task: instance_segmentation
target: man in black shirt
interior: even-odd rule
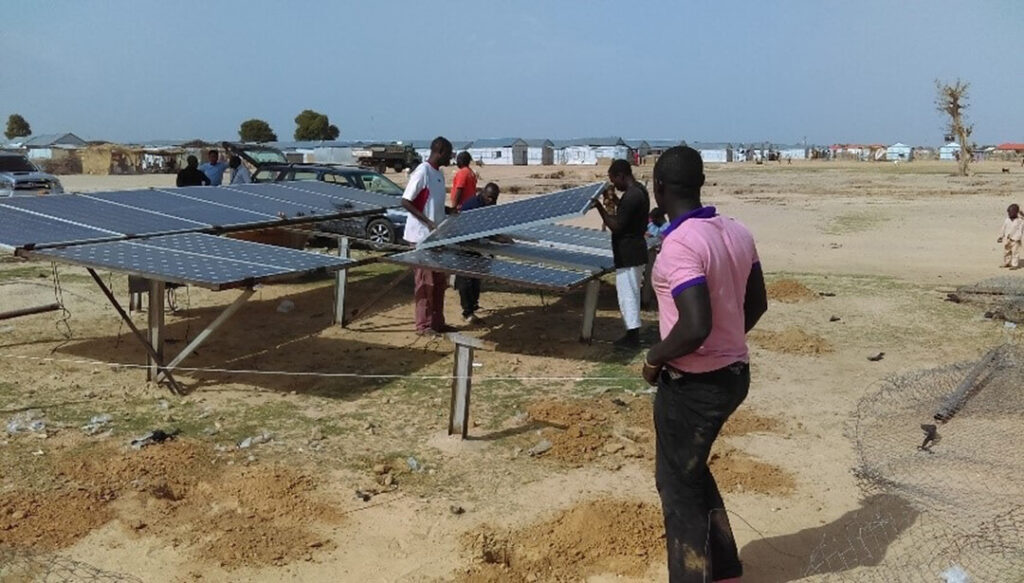
[[[205,173],[198,169],[198,158],[192,154],[187,157],[187,166],[178,172],[176,182],[177,187],[192,186],[203,186],[211,184],[210,180]]]
[[[612,161],[608,175],[610,181],[618,191],[624,192],[613,215],[599,203],[595,205],[605,224],[611,232],[613,257],[616,270],[616,287],[619,305],[626,329],[626,334],[614,343],[617,348],[638,348],[639,344],[641,286],[648,257],[645,237],[650,205],[649,196],[645,188],[633,178],[630,162],[621,159]]]

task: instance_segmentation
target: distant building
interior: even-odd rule
[[[939,148],[939,160],[955,160],[958,158],[961,147],[957,142],[949,142]]]
[[[699,152],[704,163],[725,163],[732,162],[734,158],[734,153],[732,145],[727,143],[710,143],[696,142],[691,147]]]
[[[811,157],[809,153],[810,149],[806,146],[802,144],[782,144],[774,146],[777,152],[780,160],[805,160]]]
[[[554,145],[552,141],[547,139],[527,139],[527,165],[550,165],[554,164]]]
[[[528,155],[528,145],[526,141],[520,138],[496,138],[494,139],[481,139],[473,141],[468,150],[473,159],[485,165],[527,165]]]
[[[270,142],[265,145],[281,150],[289,162],[304,163],[334,164],[355,165],[356,161],[352,153],[353,149],[351,143],[339,141],[293,141],[291,142]]]
[[[1015,160],[1024,155],[1024,143],[1003,143],[995,147],[990,158],[1002,160]]]
[[[650,144],[645,140],[633,139],[631,140],[625,140],[627,145],[633,154],[634,158],[642,159],[650,155]],[[632,162],[636,160],[631,160]]]
[[[14,139],[8,144],[9,148],[27,150],[27,157],[36,160],[42,160],[59,159],[68,155],[73,151],[86,147],[88,143],[71,132],[62,134],[47,134]]]
[[[913,160],[913,149],[911,146],[898,142],[887,147],[886,152],[886,160],[891,161],[909,161]]]

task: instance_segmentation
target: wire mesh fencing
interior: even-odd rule
[[[987,279],[977,283],[958,287],[956,292],[948,294],[950,300],[958,302],[966,302],[977,305],[983,309],[987,317],[1017,324],[1024,324],[1024,276],[1015,276],[1006,275]]]
[[[0,583],[141,583],[141,580],[129,575],[105,571],[84,563],[57,554],[40,552],[29,549],[4,546],[0,544]]]
[[[854,436],[859,462],[856,472],[865,494],[861,510],[846,517],[846,522],[833,528],[810,555],[805,575],[815,581],[998,582],[1024,582],[1024,453],[1019,442],[1024,435],[1024,350],[1010,344],[992,349],[978,361],[914,373],[887,380],[879,390],[861,400],[856,413]]]

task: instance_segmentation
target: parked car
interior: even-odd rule
[[[24,155],[11,152],[0,152],[0,197],[33,195],[59,194],[64,192],[62,185],[57,177],[41,171]]]
[[[389,179],[372,169],[352,166],[300,163],[289,163],[281,151],[268,146],[224,142],[223,146],[231,153],[236,154],[255,169],[252,175],[254,182],[307,181],[315,180],[395,196],[397,205],[404,190]],[[381,214],[319,222],[315,227],[319,230],[366,239],[375,244],[392,244],[401,242],[408,214],[402,210],[390,209]]]

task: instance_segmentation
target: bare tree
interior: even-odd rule
[[[949,116],[948,133],[956,138],[960,146],[958,161],[958,175],[967,177],[968,167],[973,157],[973,149],[970,143],[970,137],[973,131],[973,124],[967,124],[964,113],[968,105],[968,92],[970,84],[959,79],[951,84],[936,80],[937,95],[936,102],[937,110]]]

